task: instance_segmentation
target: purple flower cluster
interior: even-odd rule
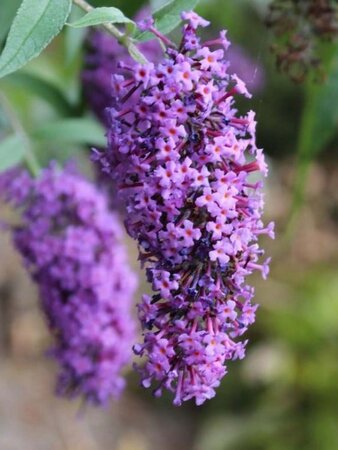
[[[155,292],[152,296],[144,295],[138,309],[144,332],[144,342],[133,347],[136,353],[147,358],[141,370],[143,387],[155,386],[154,395],[160,396],[164,387],[175,393],[174,404],[194,398],[198,405],[215,395],[215,389],[226,372],[226,361],[244,357],[246,341],[239,339],[254,321],[257,306],[252,303],[254,289],[245,283],[245,278],[254,271],[261,271],[264,278],[268,273],[268,261],[258,262],[264,252],[257,243],[259,235],[267,234],[273,238],[273,224],[264,227],[261,218],[263,206],[262,182],[252,180],[251,173],[268,174],[262,151],[256,147],[254,112],[238,115],[233,97],[239,94],[250,97],[244,83],[237,75],[228,73],[228,63],[223,55],[230,45],[223,30],[218,38],[202,43],[196,32],[197,28],[208,26],[208,22],[192,11],[181,15],[187,22],[183,29],[183,38],[178,48],[163,35],[162,39],[166,47],[166,56],[159,64],[134,65],[128,76],[113,75],[113,83],[119,100],[118,107],[110,109],[111,122],[108,134],[108,150],[100,156],[103,170],[118,180],[120,194],[126,198],[127,206],[126,226],[130,235],[138,241],[141,262],[147,266],[147,276]],[[147,28],[162,38],[148,21]],[[128,103],[132,97],[133,107]]]
[[[112,89],[111,75],[117,71],[117,69],[125,64],[132,66],[136,63],[130,56],[125,47],[121,45],[110,35],[101,31],[96,30],[88,35],[86,43],[86,50],[83,70],[81,76],[83,91],[85,97],[88,104],[91,109],[101,122],[105,125],[109,125],[106,108],[112,106],[115,98]],[[253,92],[261,90],[264,83],[264,71],[261,65],[256,63],[246,54],[244,50],[237,46],[232,46],[229,50],[227,58],[230,63],[230,73],[235,72],[241,77]],[[159,44],[156,40],[150,40],[139,45],[140,49],[147,59],[153,61],[159,61],[163,53]],[[142,8],[136,16],[135,20],[139,21],[147,16],[149,12],[146,8]]]
[[[104,125],[108,125],[108,121],[106,108],[113,105],[114,99],[114,95],[112,95],[111,79],[112,73],[115,73],[117,69],[125,64],[132,65],[136,62],[130,56],[126,48],[121,45],[109,34],[99,31],[95,31],[89,34],[87,41],[87,50],[85,55],[84,68],[81,76],[84,95],[89,106],[94,113]],[[157,41],[152,40],[142,43],[139,47],[143,54],[148,58],[154,60],[159,59],[162,54],[161,47]],[[148,9],[144,8],[138,12],[135,20],[143,19],[148,13]]]
[[[120,370],[130,361],[134,337],[134,321],[130,314],[131,300],[136,287],[136,280],[127,263],[125,250],[121,243],[121,229],[117,217],[108,211],[106,198],[90,183],[70,168],[60,171],[53,165],[42,172],[38,180],[32,180],[26,172],[12,171],[2,177],[1,188],[7,199],[22,208],[22,224],[13,228],[13,238],[16,247],[23,257],[26,266],[39,288],[42,308],[47,318],[50,329],[55,339],[55,345],[49,352],[58,361],[60,368],[57,384],[57,393],[71,397],[80,395],[92,404],[105,404],[110,397],[118,397],[125,383]]]

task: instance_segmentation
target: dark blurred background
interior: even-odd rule
[[[272,259],[270,278],[264,282],[257,276],[251,280],[256,289],[256,300],[260,305],[256,322],[250,332],[246,359],[229,364],[229,372],[215,398],[199,408],[190,403],[176,409],[167,397],[156,399],[139,387],[137,375],[128,372],[128,387],[122,399],[105,410],[96,410],[55,398],[53,394],[55,366],[44,357],[49,338],[37,304],[37,294],[4,232],[0,238],[0,450],[89,450],[96,449],[133,450],[277,450],[338,450],[338,201],[338,144],[337,133],[313,161],[305,185],[304,203],[298,209],[290,227],[290,217],[297,166],[297,148],[305,99],[305,88],[290,81],[287,76],[278,73],[269,49],[273,37],[264,24],[268,0],[202,0],[197,11],[213,23],[211,33],[226,28],[233,45],[230,58],[254,93],[253,100],[243,102],[239,108],[256,110],[258,118],[258,142],[268,155],[270,174],[266,186],[266,220],[275,220],[277,227],[276,241],[263,243]],[[27,70],[55,83],[70,99],[79,99],[81,95],[80,76],[82,57],[80,46],[81,33],[70,29],[56,40],[41,57],[29,64]],[[56,113],[43,100],[6,80],[0,81],[0,89],[5,91],[28,130],[43,120],[56,118]],[[74,147],[67,144],[58,147],[52,142],[41,144],[40,157],[47,162],[57,151],[60,158],[66,159]],[[142,6],[141,0],[92,1],[96,5],[117,6],[131,16]],[[133,266],[137,269],[135,244],[126,238]],[[76,153],[85,166],[84,150],[78,145]],[[140,293],[147,289],[141,275]],[[0,115],[0,128],[6,119]],[[2,206],[1,214],[8,213]]]

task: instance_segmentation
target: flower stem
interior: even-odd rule
[[[116,27],[110,23],[106,23],[101,25],[102,28],[116,38],[117,41],[122,45],[127,48],[129,52],[135,59],[145,65],[148,62],[146,58],[139,50],[132,40],[128,35],[123,33]],[[85,0],[73,0],[73,3],[87,13],[95,9]]]
[[[1,93],[0,96],[0,102],[4,110],[10,124],[13,130],[21,139],[23,143],[25,150],[25,154],[24,158],[26,167],[34,177],[37,177],[41,169],[40,165],[32,149],[31,145],[30,140],[19,119],[17,115],[5,95]]]

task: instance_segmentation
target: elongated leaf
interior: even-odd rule
[[[71,113],[72,107],[59,88],[48,81],[38,76],[23,72],[18,73],[14,73],[11,77],[6,78],[2,83],[17,87],[21,87],[25,89],[32,94],[37,96],[46,101],[50,104],[62,115],[66,115]]]
[[[181,16],[182,11],[189,11],[194,9],[198,3],[199,0],[173,0],[173,1],[165,5],[154,13],[153,16],[155,22],[155,26],[157,30],[164,34],[167,34],[176,28],[182,21]],[[145,41],[153,38],[152,34],[147,32],[143,32],[136,34],[135,38],[139,41]]]
[[[9,137],[0,142],[0,173],[18,164],[23,160],[25,153],[25,147],[20,136],[18,135],[13,135]]]
[[[80,119],[68,119],[56,121],[43,125],[34,131],[32,135],[35,139],[48,141],[56,143],[88,144],[100,146],[106,146],[105,131],[95,120],[87,118],[82,118]]]
[[[65,23],[69,14],[71,6],[71,0],[23,0],[22,4],[14,20],[9,32],[5,47],[0,57],[0,78],[18,69],[23,66],[29,61],[40,54],[41,52],[60,31]]]
[[[22,1],[23,0],[1,0],[0,5],[0,43],[5,38],[17,11]]]
[[[86,14],[78,20],[72,23],[68,24],[73,27],[78,28],[93,26],[98,25],[105,23],[134,23],[131,19],[127,18],[122,12],[122,11],[114,7],[100,7],[92,10]]]

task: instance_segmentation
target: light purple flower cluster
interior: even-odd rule
[[[245,278],[255,270],[261,271],[264,279],[268,273],[268,261],[258,262],[264,252],[257,244],[259,235],[266,234],[273,238],[273,224],[264,227],[261,218],[263,206],[262,182],[252,180],[251,173],[268,174],[262,151],[256,147],[254,112],[238,115],[233,97],[239,94],[250,97],[244,83],[237,75],[228,73],[228,62],[223,56],[229,45],[225,31],[221,32],[219,38],[202,43],[196,32],[197,28],[208,26],[208,22],[192,11],[182,15],[187,22],[183,29],[183,39],[177,48],[163,35],[162,39],[166,47],[166,57],[158,64],[149,63],[131,68],[129,76],[113,75],[114,87],[120,101],[118,107],[110,109],[111,122],[108,134],[108,150],[100,156],[103,169],[119,182],[119,189],[127,203],[126,229],[139,244],[141,262],[147,266],[147,275],[156,293],[152,296],[144,295],[138,310],[144,333],[144,342],[134,347],[136,353],[147,358],[141,370],[143,387],[155,386],[154,395],[160,396],[164,387],[175,393],[174,404],[194,398],[198,405],[215,396],[215,389],[226,372],[226,361],[244,357],[246,341],[239,339],[254,321],[257,306],[252,303],[254,289],[245,283]],[[161,36],[148,21],[147,28]],[[132,96],[134,107],[127,104]]]
[[[121,374],[122,367],[130,362],[134,337],[134,321],[130,314],[131,300],[136,287],[136,280],[127,263],[125,250],[121,243],[121,229],[117,217],[108,211],[106,198],[90,183],[70,168],[60,171],[53,165],[42,172],[38,179],[32,180],[26,172],[12,171],[1,177],[1,188],[8,200],[22,208],[22,224],[13,228],[13,238],[16,247],[23,257],[26,266],[39,288],[42,308],[47,318],[50,329],[55,339],[55,345],[49,353],[59,362],[60,368],[57,384],[57,393],[71,397],[80,395],[92,404],[104,404],[112,397],[117,397],[123,389],[125,382]]]
[[[89,34],[87,41],[87,49],[84,62],[84,69],[81,76],[84,95],[90,108],[104,125],[108,125],[108,121],[106,108],[113,105],[114,99],[114,95],[112,95],[111,80],[112,73],[115,73],[119,66],[126,64],[133,65],[135,62],[131,57],[125,47],[121,45],[110,35],[101,31],[95,31]],[[139,47],[143,54],[149,59],[156,60],[160,58],[162,54],[161,47],[157,41],[152,40],[142,43]],[[135,20],[143,19],[149,12],[146,8],[142,8],[136,16]]]

